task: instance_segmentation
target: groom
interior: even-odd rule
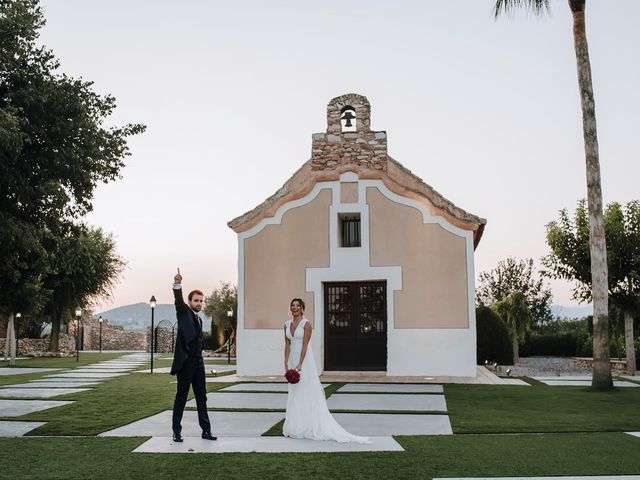
[[[207,411],[206,400],[206,389],[204,364],[202,355],[203,347],[202,321],[198,314],[202,308],[204,296],[201,290],[192,290],[188,296],[188,305],[184,302],[182,292],[182,277],[179,271],[174,278],[173,288],[178,328],[173,361],[170,374],[177,375],[177,390],[174,403],[172,425],[174,442],[183,442],[181,434],[182,429],[181,422],[190,386],[192,386],[196,400],[199,424],[202,430],[202,439],[214,440],[218,439],[211,434],[211,427]]]

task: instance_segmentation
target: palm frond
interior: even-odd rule
[[[502,13],[507,14],[517,9],[523,9],[539,16],[550,11],[549,0],[496,0],[494,11],[494,17],[497,19]]]

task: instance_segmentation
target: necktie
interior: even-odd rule
[[[196,319],[200,328],[202,328],[202,321],[200,317],[198,316],[200,315],[195,314]]]

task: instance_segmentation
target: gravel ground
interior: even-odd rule
[[[571,357],[524,357],[519,360],[518,365],[506,366],[498,366],[498,374],[505,374],[507,368],[511,370],[510,376],[551,376],[556,375],[560,376],[573,375],[591,375],[591,369],[586,367],[578,367],[573,365]]]

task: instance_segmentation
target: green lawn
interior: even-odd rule
[[[640,440],[620,433],[583,433],[579,434],[542,434],[513,436],[499,435],[463,435],[443,437],[396,437],[406,452],[343,453],[339,454],[222,454],[218,455],[136,454],[130,452],[146,438],[36,438],[0,439],[0,470],[6,479],[144,479],[208,478],[283,479],[361,479],[380,478],[425,479],[435,477],[476,476],[640,474]]]
[[[462,476],[507,476],[615,474],[640,474],[640,439],[621,432],[640,431],[640,388],[618,388],[606,393],[580,387],[463,385],[445,385],[445,394],[454,436],[417,436],[395,437],[406,452],[323,454],[223,454],[219,455],[133,454],[132,450],[147,439],[143,438],[101,438],[94,435],[172,408],[176,378],[166,374],[132,373],[108,380],[88,391],[59,398],[76,400],[73,404],[27,415],[18,419],[48,422],[24,438],[0,440],[0,470],[2,478],[22,479],[77,478],[169,478],[174,479],[186,475],[195,478],[363,478],[386,476],[393,478],[422,478]],[[21,366],[76,367],[75,359],[35,359],[21,361]],[[0,377],[0,384],[18,383],[44,374],[29,374],[16,377]],[[120,355],[85,353],[80,362],[90,363]],[[231,383],[207,383],[209,392],[223,388]],[[269,430],[265,435],[281,435],[281,422]],[[327,396],[333,394],[342,384],[334,383],[325,390]],[[154,360],[154,366],[168,366],[170,359]]]

